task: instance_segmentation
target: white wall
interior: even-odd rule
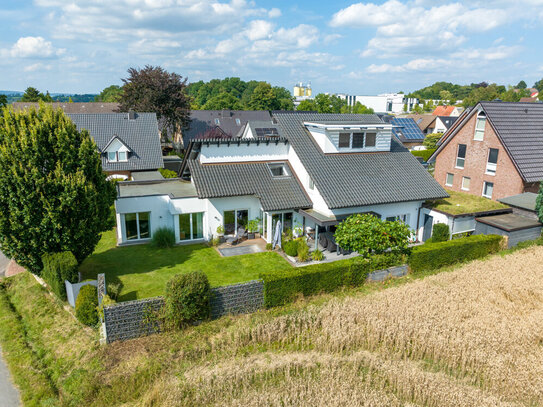
[[[451,230],[452,226],[453,217],[433,210],[429,208],[422,208],[420,212],[419,225],[419,229],[417,232],[417,239],[421,241],[423,236],[424,230],[424,219],[426,214],[433,217],[433,221],[432,226],[437,223],[447,224]]]
[[[207,200],[207,206],[208,225],[207,232],[204,233],[208,239],[215,235],[218,226],[223,225],[223,215],[224,211],[240,209],[238,210],[248,210],[248,219],[250,220],[255,219],[261,216],[260,212],[261,208],[260,200],[254,196],[243,196],[239,197],[213,198]]]
[[[229,146],[226,144],[211,144],[207,146],[203,142],[199,156],[199,159],[202,164],[211,163],[239,162],[262,161],[282,161],[287,160],[289,145],[282,142],[276,143],[272,141],[267,144],[267,142],[262,142],[258,144],[254,143],[249,144],[241,142],[239,146],[234,141]]]
[[[342,127],[332,128],[324,128],[313,126],[308,122],[306,126],[314,139],[324,153],[335,153],[358,152],[367,152],[390,151],[392,133],[391,126],[386,124],[374,126],[368,126],[359,129],[353,128],[347,130]],[[355,148],[339,148],[339,133],[352,133],[354,132],[361,132],[376,133],[376,147]],[[388,127],[383,130],[382,127]],[[382,128],[377,130],[376,127]]]

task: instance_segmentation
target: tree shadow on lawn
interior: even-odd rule
[[[150,273],[160,269],[176,269],[180,272],[198,269],[198,267],[183,268],[182,265],[189,260],[198,259],[193,266],[205,263],[207,259],[212,262],[221,257],[214,250],[205,245],[200,244],[188,245],[180,245],[166,249],[158,249],[148,244],[130,246],[116,247],[92,255],[84,261],[80,267],[83,279],[95,279],[98,273],[104,273],[106,278],[106,284],[120,284],[118,301],[134,300],[143,296],[138,294],[139,288],[145,289],[142,285],[142,275],[149,273],[149,281],[143,282],[144,286],[156,286],[158,282],[156,280],[157,276]],[[170,273],[165,273],[164,277],[171,278]],[[135,281],[131,281],[130,275],[133,275]],[[124,289],[130,290],[125,293]]]

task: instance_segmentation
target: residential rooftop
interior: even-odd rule
[[[117,182],[117,198],[138,197],[164,195],[168,195],[171,199],[180,198],[197,197],[197,193],[195,187],[191,182],[178,179],[165,179],[161,180],[141,181],[133,181]]]
[[[451,196],[448,198],[443,198],[435,201],[428,204],[432,209],[452,215],[462,215],[477,214],[494,211],[510,211],[510,207],[501,203],[483,197],[461,192],[446,189],[446,192]]]
[[[507,205],[531,211],[536,211],[536,201],[538,194],[530,192],[526,192],[520,194],[499,199],[499,201]]]

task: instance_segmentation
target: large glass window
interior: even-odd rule
[[[248,218],[248,210],[233,210],[229,211],[224,211],[223,218],[224,223],[225,235],[235,235],[240,227],[247,230]]]
[[[499,150],[497,149],[490,148],[489,150],[489,154],[486,169],[486,173],[493,175],[495,175],[497,167],[498,155]]]
[[[199,213],[179,214],[179,238],[181,241],[186,240],[190,240],[199,239],[203,238],[203,213]]]
[[[458,146],[456,162],[456,167],[459,168],[463,169],[465,164],[466,151],[466,147],[467,148],[465,144],[459,144]]]
[[[447,173],[445,185],[448,186],[452,186],[453,184],[454,178],[454,174],[450,173]]]
[[[338,143],[339,148],[349,148],[350,146],[350,133],[340,133],[339,136],[339,145]]]
[[[242,228],[246,230],[247,230],[248,220],[248,210],[237,210],[236,213],[237,225],[237,229]]]
[[[484,137],[484,132],[486,124],[486,118],[485,116],[480,114],[477,118],[476,126],[474,136],[474,140],[482,141]]]
[[[146,239],[150,238],[150,212],[142,212],[138,213],[128,213],[124,215],[125,221],[125,225],[126,239],[129,240]]]
[[[290,229],[292,230],[293,226],[293,212],[283,213],[283,221],[284,225],[283,226],[283,230]]]

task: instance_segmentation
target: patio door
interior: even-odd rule
[[[247,231],[248,217],[248,210],[239,209],[241,210],[236,210],[224,211],[223,216],[224,227],[225,231],[225,235],[229,235],[232,236],[236,235],[238,228],[242,227]]]

